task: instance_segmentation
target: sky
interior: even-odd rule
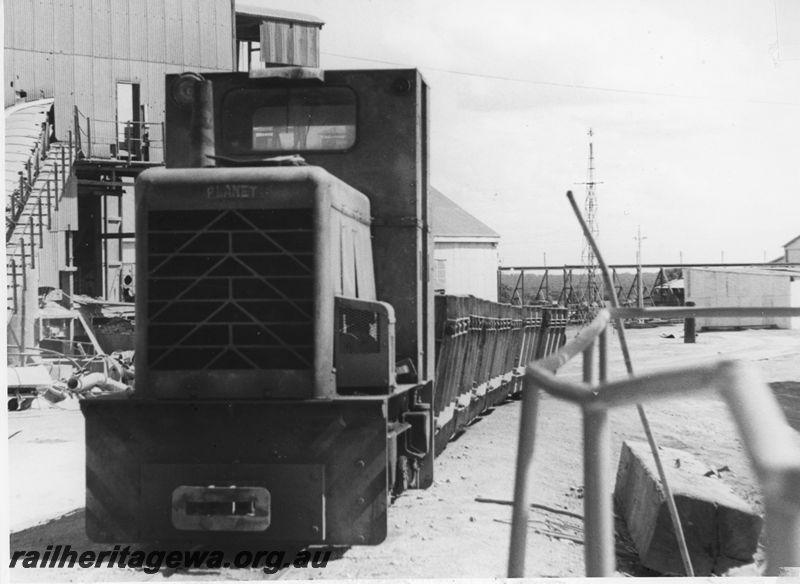
[[[572,189],[583,208],[588,170],[589,128],[593,130],[598,231],[601,248],[608,263],[632,263],[636,261],[637,229],[641,229],[642,262],[760,262],[782,255],[782,245],[800,234],[800,3],[793,0],[550,1],[534,0],[335,0],[247,0],[275,8],[309,13],[326,21],[320,37],[322,68],[418,67],[431,88],[431,183],[501,235],[500,259],[503,266],[580,264],[584,240],[564,193]]]

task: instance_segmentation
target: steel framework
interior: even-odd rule
[[[585,292],[583,298],[586,308],[582,313],[584,322],[589,322],[596,312],[597,308],[604,305],[601,280],[597,277],[597,259],[588,237],[584,241],[582,256],[582,261],[587,275]],[[597,221],[597,210],[598,206],[595,188],[598,183],[594,179],[594,159],[592,138],[594,131],[590,128],[588,132],[589,138],[589,150],[588,171],[586,184],[586,195],[584,205],[584,212],[587,225],[592,237],[596,241],[599,236],[599,229]]]

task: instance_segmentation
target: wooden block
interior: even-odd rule
[[[762,521],[749,504],[735,494],[716,476],[703,476],[711,469],[685,451],[660,447],[659,452],[678,510],[696,576],[722,573],[731,567],[751,562],[757,547]],[[685,575],[678,546],[653,457],[648,444],[644,442],[625,442],[622,447],[614,495],[618,510],[624,518],[643,565],[664,574]]]

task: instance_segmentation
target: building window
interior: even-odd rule
[[[238,72],[248,72],[252,69],[257,68],[264,68],[264,64],[260,59],[260,41],[239,41],[237,50],[238,54]]]
[[[140,84],[131,82],[116,82],[116,116],[117,126],[116,131],[117,143],[115,147],[115,152],[129,154],[135,159],[139,159],[139,155],[146,146],[143,142],[143,138],[146,139],[146,132],[143,132],[143,121],[142,106],[140,100]]]
[[[439,289],[442,288],[442,289],[446,287],[446,275],[447,261],[444,259],[435,259],[435,288]]]

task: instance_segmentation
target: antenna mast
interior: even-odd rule
[[[637,252],[636,256],[637,262],[637,305],[639,309],[644,307],[643,281],[641,253],[642,241],[648,237],[641,235],[641,227],[639,226],[637,230],[637,235],[634,239],[637,241]]]
[[[584,243],[582,255],[582,261],[587,275],[586,290],[584,300],[587,309],[583,315],[583,319],[586,323],[593,318],[599,307],[603,306],[602,282],[598,276],[598,270],[597,259],[588,239],[584,238]],[[589,231],[597,242],[599,233],[596,214],[598,206],[595,187],[599,183],[594,180],[594,161],[592,136],[594,131],[590,128],[588,132],[589,138],[589,154],[588,177],[585,183],[587,188],[584,209],[584,217]]]

